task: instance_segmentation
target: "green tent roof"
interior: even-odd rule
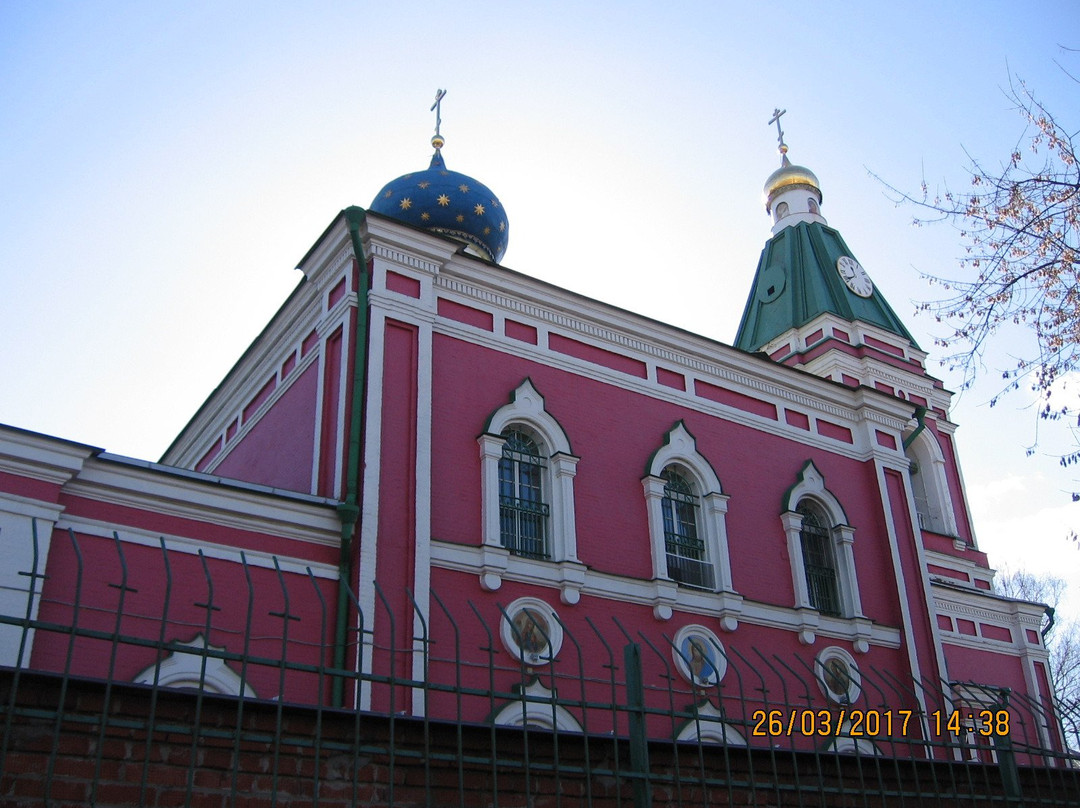
[[[913,338],[875,285],[870,297],[863,298],[851,291],[837,272],[836,263],[840,257],[853,255],[837,231],[819,222],[801,222],[782,229],[764,246],[735,342],[737,348],[754,352],[776,337],[793,328],[801,327],[823,313],[830,312],[846,320],[865,322],[893,332],[918,347]]]

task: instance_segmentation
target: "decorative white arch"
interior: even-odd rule
[[[719,744],[725,744],[731,746],[747,746],[744,736],[724,721],[722,713],[711,702],[707,700],[693,706],[691,710],[695,715],[683,725],[676,735],[676,741],[698,741],[702,743]]]
[[[192,641],[179,644],[193,651],[175,651],[155,665],[151,665],[135,677],[134,683],[154,685],[156,679],[158,686],[182,689],[192,689],[219,694],[256,698],[256,692],[218,656],[211,656],[205,652],[222,653],[226,648],[208,645],[201,632]]]
[[[681,420],[665,435],[663,444],[652,454],[646,466],[646,475],[642,480],[646,500],[655,578],[662,580],[673,580],[669,574],[664,530],[663,501],[665,494],[665,481],[662,476],[665,469],[673,465],[678,467],[690,477],[701,504],[701,517],[697,528],[705,545],[705,557],[714,570],[714,591],[734,592],[732,580],[726,528],[726,515],[729,497],[723,493],[719,479],[708,460],[697,450],[695,439]]]
[[[905,454],[911,462],[909,473],[912,493],[915,499],[916,511],[921,529],[956,536],[958,531],[947,479],[945,458],[938,441],[929,429],[923,429],[905,448]]]
[[[835,495],[826,488],[824,477],[809,459],[799,473],[795,484],[790,487],[785,494],[782,505],[781,521],[785,532],[791,566],[796,609],[814,609],[808,592],[800,533],[803,517],[796,509],[802,500],[809,500],[817,504],[829,519],[837,572],[842,616],[850,618],[863,618],[853,556],[854,528],[849,525],[843,507]],[[813,642],[813,634],[804,633],[803,642]]]
[[[492,718],[494,724],[502,726],[532,727],[563,732],[583,733],[583,727],[568,710],[557,703],[557,693],[543,686],[537,677],[523,688],[517,684],[514,689],[519,696],[496,712]]]
[[[558,565],[555,576],[564,603],[578,603],[584,581],[584,568],[577,556],[576,525],[573,483],[579,458],[574,455],[565,432],[557,420],[547,412],[543,397],[527,377],[511,394],[509,402],[493,411],[486,421],[483,433],[477,438],[481,459],[482,533],[483,557],[480,579],[482,588],[488,591],[498,590],[509,563],[509,553],[501,544],[499,488],[499,466],[506,440],[502,433],[510,427],[520,427],[536,436],[545,462],[542,485],[549,508],[548,540],[550,544],[550,561],[531,561],[536,564],[549,565],[553,562]]]
[[[881,752],[874,743],[864,738],[855,738],[848,735],[838,735],[824,747],[824,751],[832,751],[844,754],[856,754],[866,756],[881,756]]]

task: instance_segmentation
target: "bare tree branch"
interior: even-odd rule
[[[1032,334],[1031,344],[1010,344],[1011,353],[1005,366],[997,368],[1004,385],[989,403],[996,404],[1002,394],[1029,385],[1038,398],[1038,418],[1053,420],[1077,416],[1076,397],[1062,390],[1062,379],[1080,370],[1080,165],[1075,147],[1076,134],[1063,127],[1021,79],[1011,79],[1006,93],[1026,126],[1007,160],[994,171],[969,154],[970,189],[960,192],[945,188],[943,193],[931,195],[924,180],[920,195],[903,192],[883,182],[898,202],[918,207],[915,225],[948,222],[958,230],[964,250],[956,277],[923,276],[947,292],[943,297],[917,304],[947,329],[934,343],[947,350],[942,360],[950,370],[962,373],[961,389],[969,388],[986,369],[986,352],[1001,329],[1023,326]],[[1073,427],[1074,445],[1055,452],[1064,467],[1080,462],[1080,442]]]

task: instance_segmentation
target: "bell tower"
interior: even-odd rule
[[[762,251],[735,341],[736,348],[768,354],[773,359],[848,384],[874,386],[885,369],[877,364],[888,366],[892,374],[901,367],[922,376],[925,355],[837,230],[829,226],[821,212],[822,192],[818,178],[810,169],[791,163],[779,119],[785,112],[777,109],[769,123],[777,125],[781,165],[765,181],[766,212],[773,218],[772,235]]]

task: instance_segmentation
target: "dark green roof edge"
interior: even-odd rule
[[[849,321],[859,321],[888,330],[902,337],[918,350],[918,344],[889,304],[876,281],[871,298],[861,298],[851,293],[835,271],[835,260],[844,255],[855,256],[837,230],[819,222],[801,222],[781,230],[766,243],[761,254],[734,343],[737,348],[751,352],[790,329],[802,326],[824,313],[830,313]],[[784,290],[774,299],[764,303],[759,292],[760,285],[768,281],[763,277],[767,271],[781,265],[786,269]],[[767,311],[766,306],[777,307]]]

